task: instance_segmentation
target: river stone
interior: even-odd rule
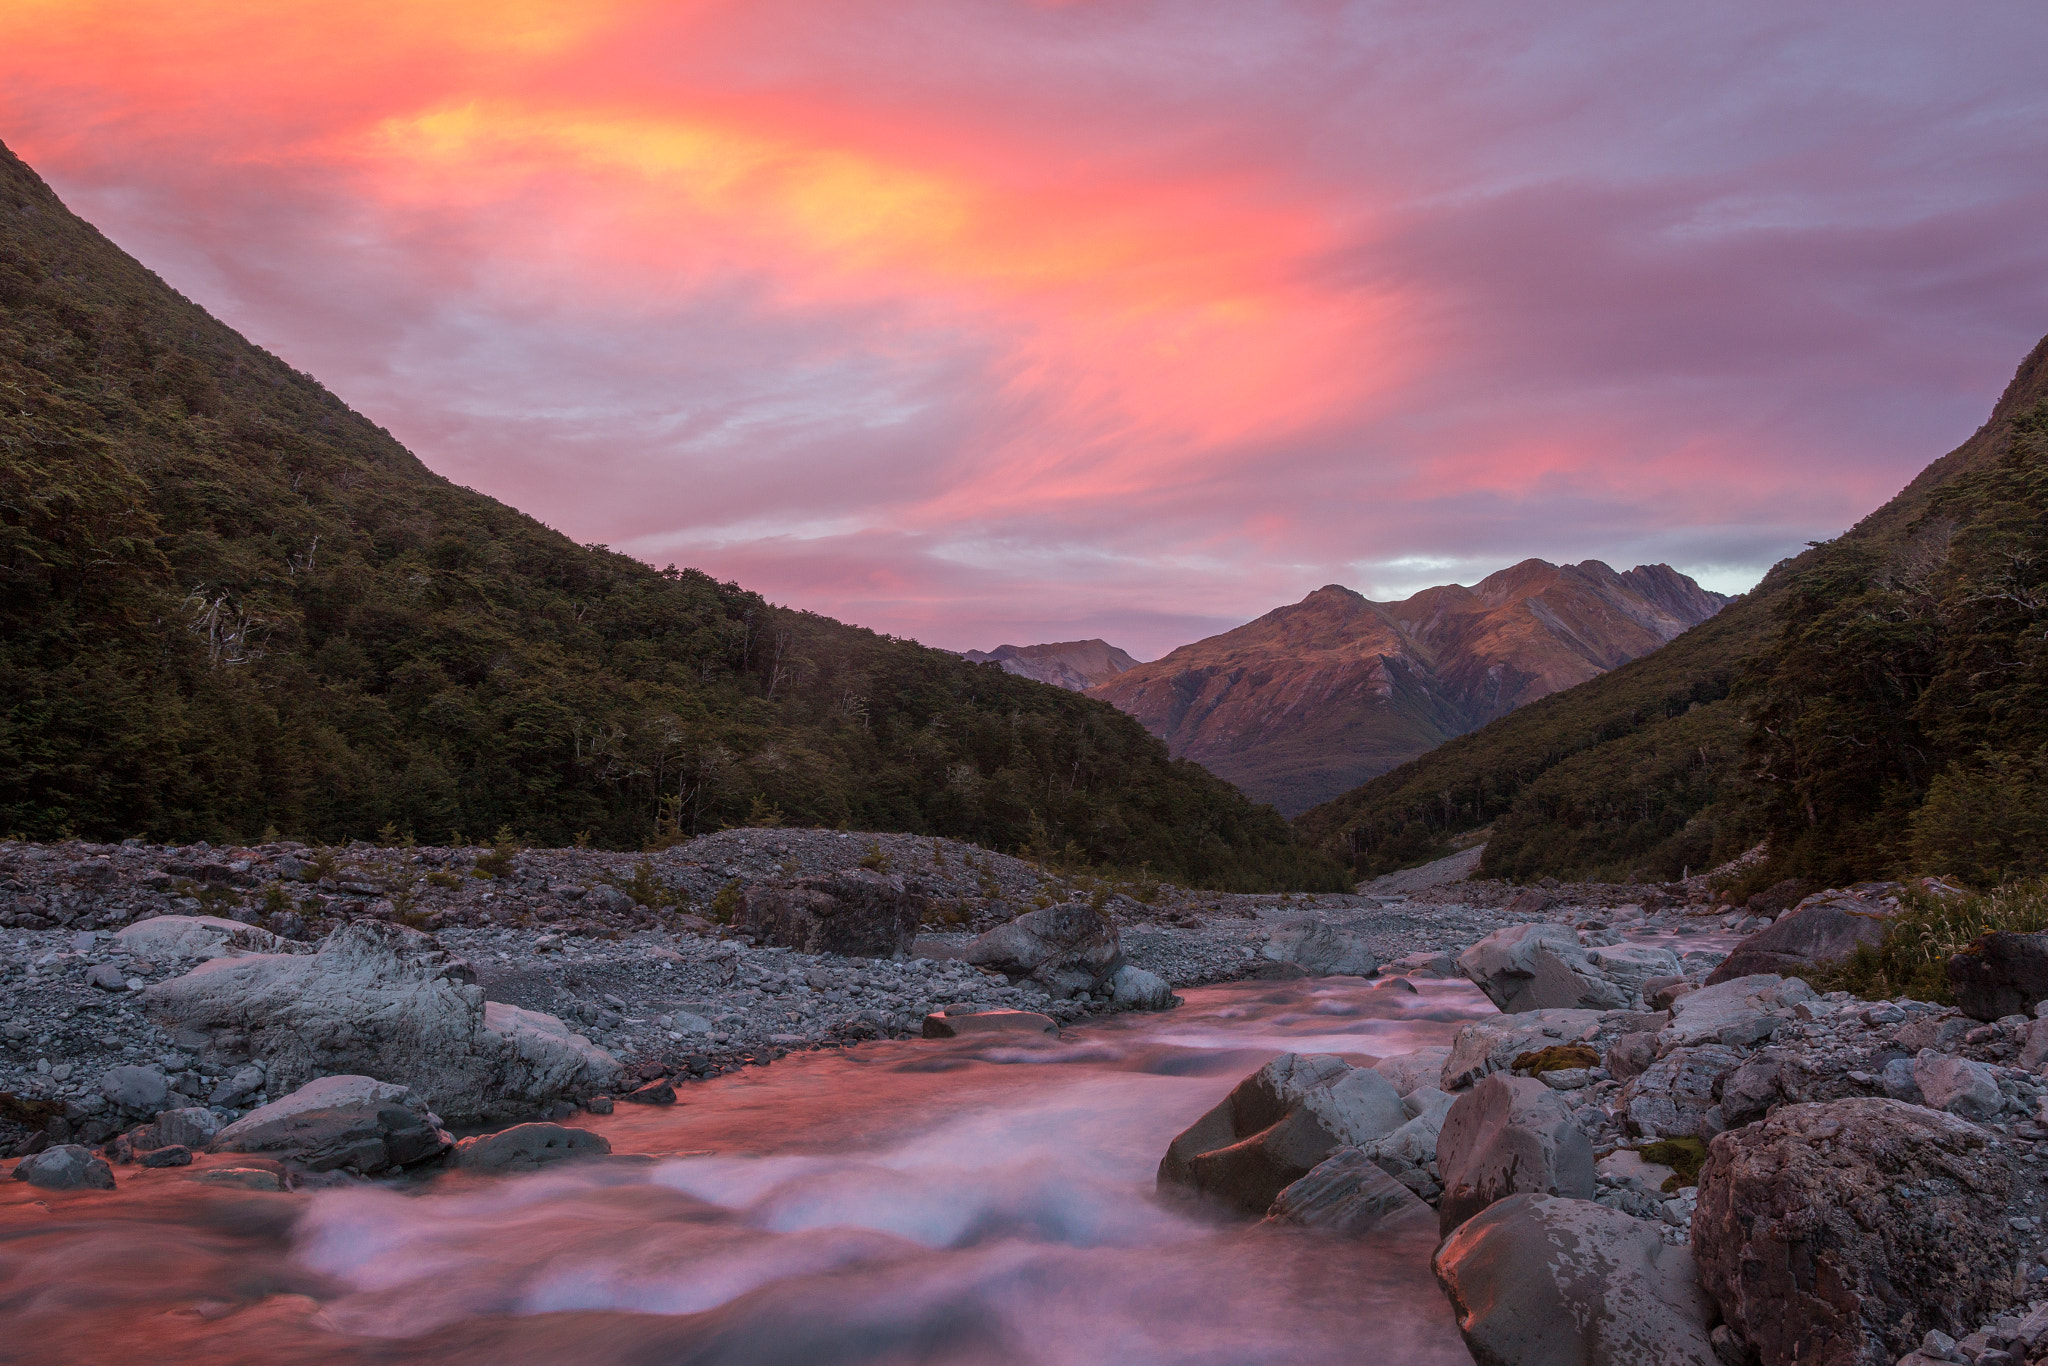
[[[1469,1351],[1482,1366],[1720,1366],[1708,1335],[1713,1309],[1698,1285],[1690,1250],[1665,1244],[1654,1225],[1582,1199],[1519,1193],[1495,1203],[1460,1226],[1438,1250],[1432,1265],[1452,1304]]]
[[[224,1066],[263,1062],[271,1095],[279,1095],[320,1076],[370,1074],[413,1089],[439,1113],[464,1121],[530,1113],[556,1098],[604,1090],[617,1074],[617,1061],[551,1016],[484,999],[468,966],[449,956],[431,936],[396,925],[364,919],[336,929],[313,955],[257,955],[213,959],[183,976],[146,988],[144,1006],[182,1048],[197,1049]]]
[[[1508,1069],[1514,1058],[1552,1045],[1592,1041],[1603,1027],[1602,1012],[1586,1010],[1539,1010],[1475,1020],[1458,1028],[1440,1073],[1441,1089],[1450,1092],[1461,1091],[1489,1073]]]
[[[1056,1000],[1096,989],[1107,983],[1124,962],[1116,926],[1104,913],[1083,902],[1068,902],[1025,913],[981,936],[968,946],[965,956],[968,963],[1039,982]]]
[[[1957,1056],[1922,1048],[1912,1061],[1913,1080],[1928,1107],[1949,1112],[1971,1120],[1994,1118],[2003,1107],[2003,1099],[1994,1073],[1983,1064]]]
[[[1888,927],[1894,909],[1840,890],[1808,897],[1769,926],[1743,939],[1706,979],[1707,987],[1762,973],[1794,978],[1815,968],[1847,959],[1860,944],[1877,945]]]
[[[1276,927],[1260,950],[1261,956],[1270,961],[1295,963],[1314,976],[1341,975],[1371,977],[1378,969],[1378,960],[1371,951],[1364,936],[1357,931],[1327,924],[1310,917],[1302,917]]]
[[[1658,1034],[1653,1032],[1640,1031],[1619,1035],[1608,1048],[1603,1064],[1614,1081],[1625,1083],[1639,1075],[1657,1060]]]
[[[1422,1086],[1402,1098],[1403,1109],[1411,1117],[1392,1132],[1361,1147],[1361,1151],[1391,1177],[1424,1199],[1434,1199],[1442,1190],[1438,1177],[1437,1152],[1441,1127],[1456,1098],[1432,1087]]]
[[[154,1148],[139,1155],[139,1165],[145,1168],[156,1169],[189,1166],[193,1159],[192,1151],[187,1145],[173,1144]]]
[[[288,952],[294,947],[291,942],[262,929],[218,916],[159,916],[124,927],[114,936],[120,951],[155,963],[169,959],[218,958],[237,952],[268,953]]]
[[[1057,1022],[1040,1013],[1012,1010],[987,1010],[955,1013],[944,1011],[930,1013],[924,1019],[922,1036],[931,1040],[971,1036],[1010,1034],[1057,1037],[1060,1031]]]
[[[164,1071],[158,1067],[142,1065],[123,1065],[109,1069],[99,1080],[98,1091],[111,1104],[122,1110],[137,1114],[154,1114],[164,1106],[169,1096],[169,1081]]]
[[[194,1149],[203,1149],[209,1145],[222,1126],[222,1119],[206,1107],[185,1107],[161,1112],[146,1131],[155,1144],[183,1146]]]
[[[1624,1087],[1617,1099],[1630,1132],[1642,1136],[1665,1139],[1692,1137],[1709,1138],[1727,1125],[1719,1104],[1723,1082],[1742,1064],[1742,1054],[1732,1048],[1714,1043],[1687,1048],[1677,1048],[1652,1064]]]
[[[1488,935],[1459,954],[1458,969],[1506,1013],[1559,1009],[1606,1010],[1629,1006],[1636,1000],[1629,991],[1593,968],[1575,932],[1562,926],[1545,923],[1510,925]]]
[[[1588,964],[1602,976],[1625,990],[1635,1004],[1645,1000],[1645,984],[1654,979],[1681,973],[1681,966],[1677,955],[1668,949],[1652,945],[1625,942],[1620,944],[1587,948],[1585,956]]]
[[[1728,979],[1678,998],[1671,1007],[1671,1023],[1662,1033],[1660,1048],[1717,1042],[1734,1047],[1748,1047],[1769,1039],[1783,1021],[1792,1017],[1793,1007],[1816,997],[1810,986],[1799,978],[1784,979],[1770,973]]]
[[[362,1076],[329,1076],[316,1080],[222,1128],[209,1146],[213,1152],[270,1153],[314,1171],[349,1169],[365,1175],[408,1166],[445,1152],[452,1142],[437,1118],[411,1089]]]
[[[116,1182],[110,1165],[87,1148],[76,1144],[62,1144],[49,1147],[20,1160],[13,1173],[13,1178],[39,1188],[53,1190],[114,1190]]]
[[[1449,1046],[1437,1046],[1383,1058],[1373,1064],[1374,1070],[1386,1077],[1400,1095],[1405,1096],[1419,1087],[1435,1088],[1441,1080],[1444,1065],[1451,1053]]]
[[[519,1124],[491,1134],[462,1139],[456,1146],[451,1159],[455,1167],[491,1173],[505,1173],[535,1170],[542,1166],[575,1158],[610,1154],[612,1144],[602,1135],[588,1130],[551,1123]]]
[[[1946,973],[1957,1004],[1965,1014],[1979,1021],[1994,1021],[2009,1015],[2030,1015],[2038,1003],[2048,999],[2048,934],[1995,932],[1983,935],[1946,961]]]
[[[1166,979],[1128,963],[1116,970],[1109,982],[1113,1003],[1120,1008],[1153,1011],[1171,1009],[1179,1003]]]
[[[1419,1197],[1388,1174],[1357,1147],[1340,1148],[1277,1195],[1267,1214],[1267,1223],[1324,1229],[1353,1236],[1395,1229],[1431,1226],[1434,1214]]]
[[[2020,1205],[2026,1178],[1991,1134],[1960,1118],[1888,1099],[1851,1099],[1779,1106],[1766,1120],[1715,1137],[1699,1180],[1692,1241],[1703,1284],[1731,1328],[1765,1363],[1798,1362],[1834,1366],[1888,1366],[1935,1328],[1960,1337],[2015,1303],[2027,1257],[2007,1215]]]
[[[1445,1235],[1493,1203],[1520,1192],[1591,1199],[1595,1191],[1595,1161],[1590,1140],[1561,1096],[1538,1080],[1495,1073],[1483,1079],[1448,1109],[1437,1141],[1437,1163],[1444,1191],[1439,1207],[1440,1229]]]
[[[1386,1079],[1369,1069],[1354,1068],[1333,1055],[1282,1055],[1243,1081],[1227,1097],[1174,1139],[1158,1167],[1157,1184],[1162,1193],[1200,1193],[1250,1215],[1264,1215],[1281,1190],[1311,1171],[1338,1146],[1366,1144],[1397,1129],[1408,1118],[1400,1099]]]
[[[834,953],[850,957],[891,958],[908,953],[928,907],[925,897],[909,888],[901,877],[863,868],[854,868],[802,878],[790,885],[760,885],[749,888],[742,897],[741,926],[763,944],[787,947],[808,954]]]

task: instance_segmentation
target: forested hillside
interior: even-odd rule
[[[509,829],[526,841],[627,847],[752,819],[947,834],[1010,850],[1029,843],[1186,882],[1247,888],[1342,886],[1339,865],[1299,844],[1279,818],[1166,748],[1110,705],[810,614],[774,607],[738,586],[572,542],[512,509],[446,481],[319,385],[207,316],[69,212],[28,168],[0,147],[0,833],[32,837],[254,838],[265,829],[327,841],[393,830],[435,843]]]
[[[1649,656],[1519,710],[1301,816],[1302,832],[1365,873],[1403,865],[1448,849],[1449,837],[1491,825],[1482,871],[1495,877],[1673,875],[1727,859],[1768,834],[1774,857],[1761,875],[1837,880],[1923,865],[1986,880],[2042,864],[2048,848],[2039,820],[2016,813],[1986,824],[1988,813],[2047,796],[2039,715],[2048,685],[2040,644],[2048,591],[2043,585],[2042,404],[2048,397],[2048,340],[2028,356],[1984,427],[1848,533],[1777,566],[1753,592]]]

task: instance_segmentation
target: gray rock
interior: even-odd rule
[[[1844,960],[1861,944],[1876,945],[1883,937],[1895,908],[1841,891],[1831,891],[1808,897],[1769,926],[1745,938],[1708,977],[1705,985],[1712,986],[1738,978],[1761,974],[1795,977],[1814,968]]]
[[[1459,1028],[1440,1074],[1441,1089],[1450,1092],[1462,1090],[1488,1074],[1508,1068],[1516,1056],[1558,1044],[1591,1041],[1601,1032],[1603,1021],[1601,1012],[1586,1010],[1537,1010],[1472,1021]]]
[[[2022,1194],[2018,1164],[1987,1132],[1957,1117],[1887,1099],[1856,1098],[1781,1106],[1761,1122],[1716,1137],[1699,1180],[1692,1241],[1703,1284],[1733,1331],[1765,1362],[1816,1362],[1884,1366],[1918,1345],[1930,1327],[1961,1335],[2010,1306],[2018,1299],[2023,1250],[2007,1216]]]
[[[205,1107],[188,1107],[164,1111],[157,1116],[151,1128],[151,1136],[156,1143],[202,1149],[210,1145],[222,1126],[221,1118]]]
[[[947,1011],[933,1012],[924,1018],[922,1036],[929,1039],[945,1039],[983,1035],[1014,1034],[1057,1037],[1060,1031],[1057,1022],[1040,1013],[1012,1010],[954,1012]]]
[[[290,951],[295,945],[266,931],[228,919],[209,916],[162,916],[128,925],[115,935],[120,951],[154,962],[181,959],[215,959],[239,952],[273,953]]]
[[[806,953],[834,953],[847,956],[889,958],[908,953],[928,906],[924,897],[908,888],[901,877],[859,868],[803,878],[787,886],[763,885],[745,890],[740,924],[764,944],[789,947]]]
[[[127,988],[125,975],[112,964],[101,964],[89,969],[86,978],[87,984],[98,989],[111,992],[125,992]]]
[[[114,1190],[116,1185],[111,1166],[85,1147],[74,1144],[59,1144],[24,1158],[15,1167],[13,1178],[39,1188],[53,1190]]]
[[[1902,1057],[1893,1057],[1886,1061],[1880,1071],[1879,1084],[1887,1098],[1915,1105],[1926,1103],[1915,1078],[1913,1059]]]
[[[395,925],[359,920],[333,932],[316,954],[219,957],[178,978],[151,986],[143,993],[146,1007],[183,1048],[197,1048],[222,1064],[263,1063],[273,1096],[321,1075],[374,1073],[417,1091],[438,1112],[465,1120],[528,1112],[558,1097],[602,1090],[617,1073],[616,1061],[552,1017],[484,999],[432,937]]]
[[[2048,1019],[2034,1019],[2026,1027],[2023,1045],[2015,1065],[2030,1072],[2041,1072],[2048,1063]]]
[[[1437,1163],[1444,1191],[1439,1207],[1441,1231],[1446,1234],[1490,1205],[1513,1194],[1529,1193],[1590,1199],[1595,1192],[1595,1163],[1590,1140],[1561,1096],[1534,1079],[1494,1074],[1483,1079],[1448,1110],[1437,1142]]]
[[[1295,963],[1315,976],[1338,975],[1369,977],[1377,971],[1379,965],[1364,936],[1357,931],[1327,924],[1309,916],[1287,922],[1275,928],[1259,952],[1270,961]]]
[[[1815,993],[1803,980],[1764,974],[1724,980],[1679,998],[1672,1004],[1670,1025],[1663,1033],[1662,1047],[1714,1043],[1747,1048],[1770,1038],[1798,1004],[1814,999]]]
[[[1639,1075],[1657,1060],[1658,1034],[1646,1031],[1625,1033],[1615,1039],[1604,1056],[1603,1063],[1615,1081],[1626,1083]]]
[[[1282,1189],[1303,1177],[1339,1146],[1364,1144],[1394,1132],[1408,1117],[1392,1085],[1372,1069],[1354,1068],[1334,1056],[1284,1054],[1240,1083],[1227,1097],[1174,1139],[1158,1167],[1157,1184],[1162,1193],[1200,1193],[1250,1215],[1264,1214]]]
[[[192,1149],[179,1143],[157,1147],[140,1155],[139,1165],[145,1168],[156,1169],[187,1166],[191,1164],[193,1159]]]
[[[575,1158],[610,1154],[612,1145],[602,1134],[552,1123],[526,1123],[486,1135],[463,1139],[456,1145],[452,1158],[454,1167],[496,1173],[527,1171]]]
[[[267,1082],[262,1068],[250,1064],[237,1069],[230,1075],[222,1079],[212,1090],[208,1097],[209,1105],[232,1106],[261,1091]]]
[[[965,957],[969,963],[1040,983],[1056,1000],[1103,986],[1124,963],[1117,928],[1105,915],[1082,902],[1070,902],[1029,912],[981,936],[968,946]]]
[[[588,890],[582,898],[583,905],[599,913],[618,914],[630,914],[637,904],[631,895],[610,884],[599,883]]]
[[[1994,1021],[2006,1016],[2030,1014],[2036,1005],[2048,997],[2048,934],[1993,932],[1981,936],[1946,962],[1946,973],[1957,1004],[1967,1016],[1980,1021]]]
[[[1604,1010],[1623,1008],[1637,1003],[1631,992],[1594,969],[1575,933],[1561,925],[1539,923],[1508,926],[1496,931],[1465,950],[1458,958],[1458,969],[1506,1013],[1559,1009]]]
[[[1713,1309],[1699,1288],[1690,1251],[1665,1244],[1655,1226],[1585,1200],[1522,1193],[1496,1203],[1458,1227],[1432,1261],[1474,1360],[1487,1366],[1720,1366],[1708,1335]]]
[[[1433,1199],[1441,1192],[1437,1163],[1437,1152],[1442,1126],[1456,1099],[1432,1087],[1423,1086],[1403,1097],[1403,1109],[1411,1117],[1388,1135],[1361,1146],[1361,1151],[1393,1178],[1422,1198]]]
[[[1429,1206],[1356,1147],[1339,1148],[1306,1175],[1281,1190],[1267,1213],[1267,1223],[1323,1229],[1354,1236],[1377,1232],[1432,1227],[1435,1218]]]
[[[1989,1119],[1997,1115],[2004,1103],[1994,1073],[1982,1063],[1923,1048],[1912,1061],[1913,1078],[1927,1106],[1973,1120]]]
[[[1719,1096],[1724,1126],[1738,1127],[1765,1117],[1771,1107],[1786,1099],[1781,1084],[1782,1059],[1775,1055],[1759,1054],[1744,1061],[1722,1080]]]
[[[1625,1086],[1618,1100],[1631,1133],[1654,1138],[1710,1137],[1726,1126],[1725,1118],[1718,1108],[1724,1080],[1741,1065],[1742,1055],[1733,1048],[1715,1044],[1674,1049]]]
[[[1180,1002],[1166,981],[1157,975],[1129,964],[1116,969],[1109,982],[1113,1003],[1121,1008],[1158,1011],[1172,1008]]]
[[[1648,982],[1681,972],[1679,959],[1671,950],[1657,946],[1626,942],[1614,945],[1589,947],[1585,954],[1587,963],[1603,977],[1624,989],[1633,1003],[1646,1002],[1645,987]]]
[[[328,1076],[312,1082],[221,1129],[209,1146],[215,1152],[270,1153],[314,1171],[348,1169],[366,1175],[412,1165],[445,1152],[453,1143],[422,1099],[407,1087],[392,1085],[364,1076]]]
[[[1409,1053],[1382,1058],[1373,1065],[1374,1069],[1389,1080],[1399,1095],[1405,1096],[1419,1087],[1436,1087],[1441,1080],[1444,1065],[1452,1051],[1447,1045],[1416,1050]]]
[[[109,1069],[99,1080],[99,1092],[110,1103],[120,1109],[135,1114],[153,1114],[165,1106],[169,1093],[169,1081],[162,1068],[140,1065],[123,1065]]]

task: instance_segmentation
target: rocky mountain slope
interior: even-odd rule
[[[449,483],[340,399],[204,313],[70,212],[29,168],[0,147],[0,644],[0,831],[12,835],[254,839],[264,831],[327,842],[375,834],[437,841],[507,829],[527,843],[631,848],[742,822],[856,826],[955,836],[1002,849],[1033,842],[1184,881],[1342,883],[1342,870],[1297,845],[1281,821],[1166,749],[1113,707],[765,600],[694,570],[657,570],[601,547],[582,546],[492,499]]]
[[[1138,665],[1137,661],[1124,651],[1096,638],[1082,641],[1043,644],[1021,647],[1005,644],[990,652],[965,651],[963,657],[973,663],[996,662],[1004,672],[1080,692],[1103,683]]]
[[[1773,863],[1753,872],[1762,882],[1797,875],[1820,883],[1876,874],[1910,857],[1918,810],[1935,791],[1938,815],[1957,836],[2012,824],[1986,814],[2037,809],[2039,735],[2027,729],[2041,709],[2018,699],[2044,686],[2038,624],[2040,529],[2048,515],[2042,409],[2048,402],[2048,340],[2029,353],[1983,427],[1847,533],[1776,566],[1752,592],[1662,649],[1460,737],[1298,818],[1298,829],[1366,873],[1448,853],[1447,836],[1491,825],[1483,869],[1496,878],[1670,876],[1729,860],[1775,829]],[[1996,705],[1957,705],[1975,678],[1999,682]],[[2004,867],[2024,851],[2009,839],[2006,847],[1964,860]],[[1775,708],[1779,723],[1768,733],[1750,721],[1755,707]],[[2034,822],[2026,847],[2048,853],[2048,832]],[[1802,755],[1789,754],[1772,737],[1801,737]]]
[[[1326,586],[1243,627],[1176,650],[1159,661],[1129,669],[1091,692],[1137,717],[1180,757],[1191,758],[1290,816],[1540,697],[1585,681],[1651,651],[1717,613],[1727,600],[1664,565],[1641,566],[1620,574],[1598,560],[1560,567],[1533,558],[1474,584],[1433,587],[1402,601],[1377,603],[1339,585]]]

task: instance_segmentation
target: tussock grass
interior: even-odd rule
[[[1996,931],[2031,933],[2048,930],[2048,878],[2010,883],[1983,894],[1937,896],[1913,885],[1902,894],[1902,906],[1878,945],[1862,945],[1839,966],[1810,974],[1813,986],[1822,991],[1843,990],[1865,999],[1878,1000],[1900,996],[1952,1005],[1946,966],[1948,959],[1961,952],[1982,935]]]

